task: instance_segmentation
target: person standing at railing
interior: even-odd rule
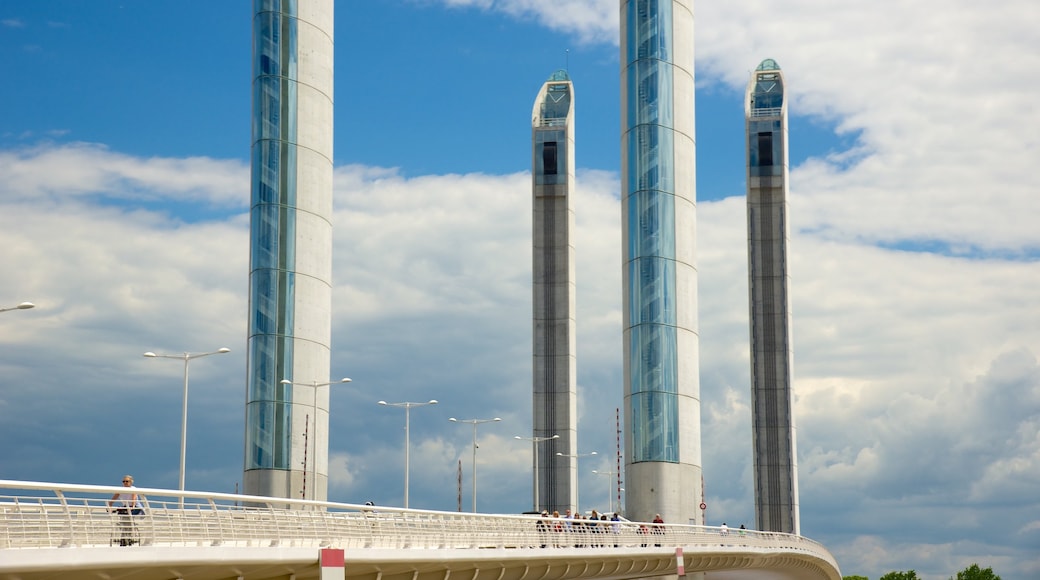
[[[133,484],[133,476],[125,475],[122,480],[124,491],[115,493],[107,504],[119,515],[119,529],[120,535],[119,542],[121,546],[130,546],[136,543],[133,516],[142,515],[143,511],[136,489]]]
[[[664,521],[660,514],[656,514],[652,522],[654,524],[653,529],[653,535],[664,535]],[[660,547],[662,543],[655,543],[655,547]],[[657,541],[660,542],[660,540]]]
[[[546,548],[548,544],[549,522],[546,520],[550,517],[547,511],[543,510],[536,524],[536,527],[541,544],[541,548]]]
[[[558,548],[561,547],[561,541],[558,534],[562,534],[564,530],[563,524],[560,519],[560,515],[558,511],[554,510],[552,515],[553,519],[553,531],[555,535],[554,547]]]

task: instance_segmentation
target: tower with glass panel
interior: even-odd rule
[[[628,518],[648,522],[658,513],[670,523],[702,523],[698,505],[701,500],[701,455],[697,307],[694,81],[694,25],[693,0],[621,0],[621,61],[623,285],[625,469],[626,509]]]
[[[564,511],[575,508],[577,474],[576,470],[577,428],[575,281],[574,249],[571,238],[575,219],[571,196],[575,171],[574,150],[574,98],[573,87],[567,72],[561,70],[554,73],[543,85],[535,101],[532,114],[533,278],[533,437],[546,441],[533,444],[535,488],[540,509]]]
[[[751,393],[753,429],[753,457],[757,530],[799,534],[799,524],[795,424],[793,412],[792,379],[793,354],[787,249],[789,244],[788,197],[788,146],[787,109],[782,71],[773,59],[765,59],[750,76],[745,102],[747,153],[747,207],[749,276]]]
[[[331,269],[333,150],[333,0],[254,0],[249,294],[245,452],[243,485],[244,493],[278,497],[325,500],[327,495],[328,447],[328,387],[311,388],[281,384],[284,379],[299,383],[320,383],[329,381],[331,322]]]

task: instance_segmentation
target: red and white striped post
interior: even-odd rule
[[[320,580],[345,580],[345,554],[343,549],[334,549],[328,548],[319,550]]]

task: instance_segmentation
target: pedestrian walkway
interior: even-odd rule
[[[650,546],[638,523],[624,521],[606,541],[574,537],[565,532],[548,543],[538,516],[477,514],[414,510],[326,502],[294,501],[276,498],[139,488],[144,511],[130,521],[134,542],[125,542],[127,523],[106,504],[116,487],[0,480],[0,580],[88,577],[117,577],[125,579],[307,578],[320,578],[319,554],[324,548],[342,551],[346,578],[373,580],[441,580],[460,573],[469,579],[488,571],[501,580],[636,578],[696,571],[727,570],[797,571],[800,579],[841,580],[835,558],[819,543],[800,536],[749,531],[746,535],[722,537],[718,528],[666,524]]]

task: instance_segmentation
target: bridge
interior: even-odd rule
[[[646,524],[624,521],[580,525],[575,521],[524,515],[478,514],[408,509],[227,494],[136,488],[143,504],[137,515],[113,508],[108,499],[127,488],[119,487],[0,480],[0,580],[39,580],[79,578],[135,580],[299,579],[404,580],[610,580],[708,572],[707,578],[745,578],[842,580],[835,558],[821,544],[797,535],[675,524]]]

